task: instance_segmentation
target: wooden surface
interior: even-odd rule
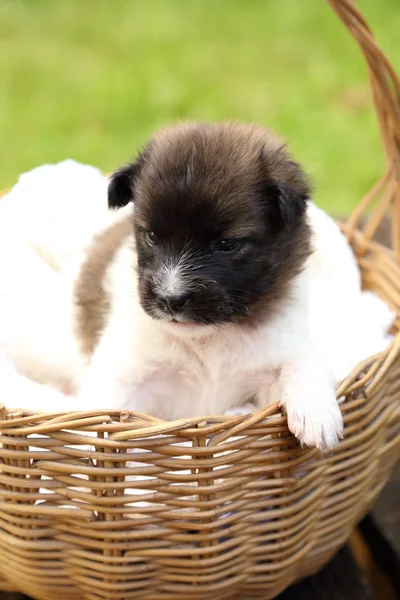
[[[345,546],[334,558],[329,564],[316,575],[308,578],[290,588],[278,597],[279,600],[375,600],[377,597],[372,590],[368,583],[366,575],[359,568],[353,556],[349,546]]]
[[[395,468],[391,478],[385,489],[383,494],[379,498],[370,516],[385,539],[400,560],[400,461]]]
[[[396,467],[390,480],[371,513],[360,523],[360,530],[373,555],[375,560],[390,579],[395,590],[397,598],[400,598],[400,461]]]

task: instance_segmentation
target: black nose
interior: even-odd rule
[[[158,296],[157,301],[159,307],[163,310],[168,310],[172,312],[179,312],[186,304],[188,300],[189,296],[186,294],[180,294],[182,295]]]

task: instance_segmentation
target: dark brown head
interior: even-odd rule
[[[309,195],[309,186],[300,166],[292,160],[283,144],[268,130],[261,127],[231,123],[208,124],[196,123],[167,128],[154,136],[136,163],[128,165],[114,174],[109,187],[109,205],[116,209],[134,200],[134,223],[138,255],[140,300],[143,308],[152,318],[193,324],[217,325],[229,322],[252,323],[267,319],[288,291],[289,284],[302,269],[310,250],[310,233],[306,218],[306,206]]]

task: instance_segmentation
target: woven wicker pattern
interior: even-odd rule
[[[343,398],[345,438],[334,452],[324,456],[314,449],[301,449],[291,434],[276,405],[245,418],[202,417],[169,423],[128,412],[56,414],[41,414],[0,408],[0,569],[3,589],[18,589],[40,600],[188,600],[273,598],[290,583],[321,568],[345,541],[356,522],[367,512],[387,480],[400,452],[400,182],[399,176],[400,84],[386,59],[379,50],[367,25],[350,0],[329,1],[357,40],[367,61],[387,158],[388,170],[373,191],[363,200],[345,228],[359,260],[365,286],[379,293],[397,312],[395,336],[387,351],[360,364],[338,388],[338,397]],[[394,253],[370,240],[391,203],[394,208]],[[378,197],[379,201],[361,233],[355,228],[367,205]]]

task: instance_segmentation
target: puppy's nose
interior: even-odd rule
[[[172,312],[179,312],[186,304],[189,298],[188,294],[181,294],[179,295],[158,296],[157,301],[160,308],[164,310],[168,310]]]

